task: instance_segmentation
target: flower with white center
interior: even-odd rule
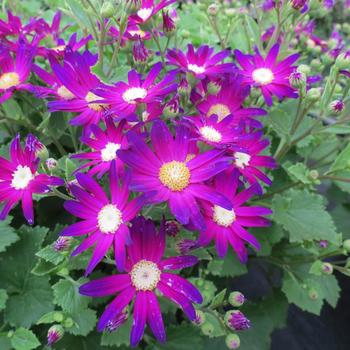
[[[222,140],[222,136],[220,132],[213,127],[211,126],[203,126],[205,127],[201,127],[200,130],[199,130],[203,138],[210,142],[219,142]]]
[[[152,15],[153,11],[153,7],[149,8],[143,8],[137,11],[137,15],[144,21],[145,21]]]
[[[209,117],[212,115],[216,115],[218,116],[218,120],[219,122],[221,121],[231,113],[229,107],[224,104],[219,103],[217,104],[212,105],[207,113],[207,117]]]
[[[19,75],[15,72],[9,72],[2,74],[0,77],[0,89],[4,89],[4,90],[18,85],[20,83],[20,79]]]
[[[236,152],[234,153],[235,161],[235,165],[239,168],[244,168],[249,165],[249,164],[251,157],[249,154],[241,152]]]
[[[228,210],[219,206],[215,205],[213,208],[213,219],[218,225],[222,226],[227,227],[231,226],[234,221],[235,221],[236,217],[234,210]]]
[[[159,174],[159,178],[163,185],[167,187],[173,191],[181,191],[187,187],[189,183],[190,177],[190,172],[187,166],[184,162],[174,161],[164,163],[160,169]]]
[[[267,68],[257,68],[259,69],[255,69],[252,73],[252,77],[255,82],[261,85],[266,85],[271,83],[274,79],[274,75],[271,69]]]
[[[86,96],[85,95],[85,100],[88,104],[89,108],[96,111],[102,111],[104,105],[106,104],[94,103],[90,103],[97,100],[100,100],[101,98],[95,94],[91,92],[88,92]]]
[[[30,168],[27,166],[18,165],[15,171],[13,172],[12,177],[11,185],[14,189],[18,190],[22,190],[27,188],[29,184],[34,178],[35,177]]]
[[[195,73],[196,74],[203,74],[205,71],[205,67],[196,65],[197,64],[188,64],[187,66],[188,70],[189,70]]]
[[[116,152],[120,149],[121,145],[116,143],[108,142],[105,147],[101,151],[101,159],[105,162],[109,162],[117,158]]]
[[[75,97],[73,93],[69,91],[66,87],[62,85],[57,90],[57,94],[62,98],[66,100],[70,100],[74,98]]]
[[[106,234],[110,233],[112,234],[117,231],[119,227],[122,223],[122,214],[120,210],[114,205],[112,204],[108,204],[103,207],[98,214],[98,226],[101,232]]]
[[[134,286],[137,291],[141,290],[142,291],[150,291],[154,290],[157,286],[159,281],[160,281],[161,271],[158,267],[156,263],[146,260],[141,260],[134,265],[130,273],[132,285]]]
[[[135,104],[135,100],[140,99],[144,99],[147,95],[147,90],[143,88],[139,87],[133,87],[128,89],[123,93],[122,97],[124,101],[130,104]]]
[[[58,53],[60,53],[64,51],[65,51],[66,47],[66,45],[61,45],[57,46],[51,49],[54,51]]]

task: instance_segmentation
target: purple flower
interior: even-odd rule
[[[226,316],[225,315],[226,322],[229,327],[230,328],[234,330],[239,331],[245,330],[250,328],[250,320],[246,318],[244,314],[241,311],[237,310],[233,310],[229,312],[228,312]]]
[[[34,224],[34,216],[32,198],[33,193],[38,194],[43,194],[51,191],[50,186],[58,186],[63,184],[62,180],[56,177],[37,173],[39,163],[39,159],[35,154],[35,148],[32,143],[36,138],[31,135],[27,137],[24,149],[21,147],[19,134],[11,143],[10,148],[10,154],[11,160],[0,157],[0,202],[4,202],[4,206],[0,214],[0,220],[4,220],[16,203],[22,200],[22,207],[24,215],[29,224]]]
[[[64,330],[62,326],[60,325],[54,325],[50,327],[47,334],[47,346],[50,347],[58,342],[62,338],[64,334]]]
[[[159,291],[162,295],[179,305],[190,320],[195,321],[196,313],[192,303],[202,303],[202,297],[198,290],[189,282],[176,274],[165,272],[165,270],[177,270],[195,265],[199,260],[193,256],[182,256],[172,257],[162,260],[165,248],[165,231],[163,225],[158,235],[152,221],[139,217],[132,221],[131,233],[132,245],[127,247],[128,257],[126,268],[127,274],[114,275],[86,283],[79,288],[81,294],[93,297],[104,297],[118,293],[117,297],[107,306],[98,323],[98,330],[103,331],[108,326],[109,322],[119,315],[125,307],[133,302],[133,325],[131,330],[130,341],[131,346],[137,345],[142,338],[147,323],[159,342],[165,342],[166,336],[160,308],[155,291]]]
[[[247,231],[244,227],[262,227],[271,225],[269,221],[261,216],[273,213],[270,209],[262,207],[255,207],[243,206],[251,197],[257,193],[259,189],[254,185],[248,188],[238,192],[239,181],[237,172],[231,170],[220,174],[215,177],[213,188],[218,192],[227,197],[232,203],[233,207],[230,211],[218,205],[211,205],[206,202],[202,202],[206,224],[206,229],[201,231],[198,241],[199,245],[207,245],[213,240],[215,241],[217,253],[221,259],[227,254],[228,243],[232,246],[242,263],[247,262],[247,251],[244,243],[248,243],[258,250],[260,249],[260,245],[256,238]]]
[[[102,97],[102,102],[109,105],[111,111],[121,118],[129,117],[135,114],[137,107],[141,104],[148,104],[161,101],[170,93],[176,90],[177,84],[173,83],[175,72],[169,72],[159,83],[155,83],[155,81],[162,69],[162,64],[159,62],[153,66],[145,80],[141,80],[141,75],[134,70],[130,71],[128,75],[128,83],[123,82],[119,82],[112,86],[97,90],[95,93]]]
[[[125,125],[125,121],[121,121],[116,127],[111,117],[107,116],[105,119],[106,128],[104,132],[98,125],[91,125],[90,129],[93,135],[89,136],[84,135],[80,138],[81,142],[89,146],[93,151],[73,155],[70,157],[82,160],[90,160],[75,171],[77,172],[87,167],[91,167],[87,174],[91,176],[96,174],[99,179],[110,169],[111,162],[115,160],[118,174],[123,174],[123,164],[117,156],[117,151],[120,149],[126,149],[128,144],[126,138],[123,133],[123,129]]]
[[[261,55],[257,49],[255,55],[244,55],[240,50],[235,50],[235,55],[238,62],[242,68],[241,72],[243,76],[243,82],[249,85],[260,89],[264,97],[266,103],[270,106],[272,105],[272,96],[276,95],[280,101],[285,97],[294,98],[298,96],[294,88],[290,87],[289,78],[290,75],[296,67],[291,65],[299,58],[299,54],[294,54],[289,56],[283,60],[278,62],[277,60],[280,48],[279,44],[275,44],[270,50],[265,59]]]
[[[229,50],[225,50],[218,53],[214,54],[214,49],[206,45],[200,46],[195,52],[193,45],[189,43],[187,53],[185,54],[180,50],[169,50],[166,56],[168,60],[167,64],[177,66],[182,72],[193,74],[196,78],[201,79],[205,77],[215,76],[226,73],[232,73],[236,66],[232,63],[219,63],[231,54]]]
[[[151,132],[151,140],[154,153],[138,135],[130,131],[128,135],[131,146],[129,150],[118,151],[118,156],[133,170],[130,188],[135,191],[153,194],[148,200],[152,203],[168,202],[171,212],[180,223],[188,224],[191,220],[195,227],[203,227],[204,222],[197,203],[199,198],[224,207],[230,210],[232,206],[227,199],[220,195],[211,188],[203,183],[229,166],[227,159],[223,157],[223,151],[215,150],[208,151],[192,158],[189,147],[190,143],[189,130],[183,126],[178,127],[175,140],[163,121],[155,120]]]
[[[164,10],[162,15],[163,19],[163,31],[166,33],[172,33],[176,28],[176,26],[173,19],[172,18],[169,14],[168,12],[164,12]]]
[[[149,51],[145,46],[143,41],[139,40],[136,40],[133,46],[133,57],[135,62],[138,63],[142,63],[146,62],[149,57]]]
[[[136,14],[129,17],[137,23],[145,23],[152,17],[164,8],[176,2],[176,0],[160,0],[156,5],[154,0],[141,0],[141,5]]]
[[[76,200],[70,200],[65,202],[64,206],[67,211],[83,220],[72,225],[64,229],[61,234],[63,236],[78,236],[87,235],[86,239],[73,251],[72,256],[79,254],[96,244],[94,252],[86,270],[86,275],[92,272],[95,267],[104,257],[113,244],[116,264],[120,271],[124,270],[125,258],[125,246],[131,242],[127,223],[135,217],[142,207],[144,200],[140,197],[128,201],[129,195],[128,186],[129,178],[125,177],[122,186],[119,185],[117,173],[116,162],[113,160],[110,170],[110,187],[111,199],[109,199],[103,189],[90,176],[80,173],[76,175],[77,181],[80,186],[72,184],[70,187],[71,192],[76,198]]]
[[[71,242],[72,241],[70,237],[59,237],[53,244],[53,249],[58,252],[64,251],[69,249]]]

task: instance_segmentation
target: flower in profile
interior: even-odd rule
[[[246,318],[246,317],[241,311],[237,310],[233,310],[228,312],[225,316],[225,320],[228,327],[232,329],[232,330],[239,331],[245,330],[250,328],[250,320]]]
[[[294,54],[289,56],[281,61],[277,61],[280,48],[280,44],[275,44],[264,59],[257,49],[255,55],[244,55],[240,50],[235,50],[235,55],[238,62],[242,69],[241,73],[243,76],[243,82],[249,85],[260,89],[267,105],[272,106],[272,96],[276,95],[280,101],[285,97],[294,98],[298,96],[294,88],[292,88],[289,81],[289,77],[296,67],[292,65],[299,57],[299,54]]]
[[[245,100],[249,95],[250,90],[248,86],[242,85],[242,79],[239,77],[235,77],[229,79],[222,84],[220,90],[217,94],[209,94],[200,102],[195,107],[204,115],[208,117],[217,114],[219,122],[231,114],[234,118],[234,122],[236,126],[242,121],[254,127],[262,127],[261,123],[252,117],[266,115],[266,111],[264,109],[251,107],[242,107]]]
[[[170,16],[168,12],[163,11],[162,15],[163,19],[163,31],[167,34],[174,32],[174,31],[176,28],[175,22],[174,21],[171,16]]]
[[[232,208],[230,202],[224,197],[203,182],[229,167],[228,159],[223,156],[224,151],[212,150],[193,157],[190,151],[190,132],[185,126],[179,126],[176,131],[175,140],[164,122],[160,120],[154,120],[151,132],[151,141],[154,151],[153,153],[148,145],[142,140],[140,136],[132,132],[128,133],[129,141],[131,145],[130,150],[118,150],[118,156],[128,165],[132,168],[132,177],[130,186],[131,190],[147,193],[154,193],[149,199],[150,203],[168,202],[171,212],[181,224],[187,224],[191,221],[196,228],[203,228],[203,218],[197,202],[199,198],[224,207],[228,210]]]
[[[149,51],[145,46],[143,41],[139,40],[138,40],[134,42],[133,47],[133,56],[134,62],[139,63],[145,63],[149,57]]]
[[[241,138],[237,146],[232,147],[232,155],[234,159],[233,165],[243,176],[251,184],[257,183],[258,179],[271,186],[271,181],[260,169],[261,167],[273,169],[277,167],[276,162],[273,157],[259,154],[270,145],[268,139],[261,139],[263,133],[259,131],[251,134],[247,134],[247,136]]]
[[[132,244],[127,247],[128,257],[125,274],[114,275],[86,283],[80,287],[80,293],[87,296],[96,297],[104,297],[118,293],[115,299],[107,306],[98,323],[98,331],[106,330],[110,321],[114,319],[134,300],[133,309],[133,323],[130,338],[131,347],[137,345],[143,337],[146,322],[159,342],[165,342],[166,336],[161,312],[156,293],[157,290],[165,297],[179,305],[190,320],[195,321],[196,313],[193,303],[202,303],[202,297],[200,293],[193,285],[183,278],[175,274],[165,271],[170,270],[178,270],[195,265],[199,260],[194,256],[179,256],[162,259],[165,248],[165,232],[163,224],[158,235],[153,222],[142,217],[138,217],[132,221],[131,234]]]
[[[236,253],[242,263],[246,263],[248,255],[245,243],[252,245],[255,249],[260,250],[260,245],[256,238],[245,229],[245,227],[260,227],[269,226],[270,222],[262,215],[268,215],[272,213],[270,209],[258,206],[253,206],[249,207],[244,205],[251,197],[258,193],[258,189],[257,184],[238,192],[239,182],[239,177],[237,172],[231,169],[216,176],[214,180],[214,189],[228,198],[232,203],[233,207],[230,211],[218,205],[211,205],[205,202],[201,202],[204,213],[206,224],[206,229],[201,231],[198,240],[198,245],[206,246],[213,240],[215,241],[216,249],[220,258],[224,258],[227,253],[228,244],[230,244]]]
[[[104,104],[108,104],[110,106],[110,110],[117,116],[121,118],[129,117],[135,114],[135,113],[139,104],[149,104],[155,102],[161,102],[162,99],[170,93],[176,90],[177,84],[173,83],[175,72],[169,72],[159,83],[155,83],[155,81],[162,69],[162,63],[159,62],[153,66],[145,80],[141,80],[141,75],[134,70],[131,70],[128,74],[128,83],[123,82],[119,82],[112,86],[107,86],[102,89],[95,90]]]
[[[211,77],[226,73],[232,73],[236,66],[232,63],[220,63],[231,54],[229,50],[224,50],[214,54],[214,49],[206,45],[200,46],[195,52],[193,45],[189,43],[186,55],[180,50],[172,49],[174,50],[169,50],[166,56],[168,60],[168,64],[178,67],[182,72],[193,74],[196,78],[201,79],[205,77]]]
[[[64,334],[64,330],[62,326],[60,325],[54,325],[50,327],[47,334],[47,346],[50,347],[51,347],[58,342],[62,338]]]
[[[164,8],[170,5],[175,2],[177,1],[175,0],[160,0],[156,5],[154,0],[141,0],[141,5],[136,14],[129,17],[135,22],[140,24],[145,23],[151,18]]]
[[[70,189],[71,193],[75,196],[76,200],[65,201],[64,208],[73,215],[84,220],[73,224],[64,229],[61,233],[62,236],[78,236],[87,235],[86,239],[73,251],[72,256],[79,254],[96,244],[92,257],[86,269],[86,275],[90,274],[96,266],[104,257],[113,244],[116,264],[119,270],[123,271],[125,262],[125,246],[131,243],[130,238],[129,229],[127,223],[135,217],[142,207],[144,198],[140,197],[134,199],[128,202],[129,192],[127,188],[129,180],[127,176],[124,177],[122,185],[120,185],[118,180],[116,162],[113,160],[110,169],[110,187],[111,199],[109,199],[104,191],[93,178],[85,174],[80,173],[76,175],[79,186],[71,183]]]
[[[110,169],[111,162],[115,160],[118,175],[123,173],[123,164],[117,156],[117,151],[120,149],[127,149],[127,141],[123,131],[125,124],[125,120],[120,122],[117,127],[115,125],[111,117],[107,116],[105,119],[106,128],[104,132],[98,125],[92,125],[90,127],[92,134],[91,136],[84,135],[80,138],[81,142],[89,146],[93,151],[72,155],[71,157],[76,159],[85,160],[89,160],[88,162],[79,167],[76,171],[90,167],[91,167],[87,174],[91,176],[96,174],[99,179]]]
[[[53,70],[60,83],[57,89],[57,94],[61,97],[53,101],[49,101],[48,105],[51,112],[60,111],[73,112],[80,114],[69,121],[71,125],[82,125],[86,130],[93,124],[97,124],[103,118],[107,105],[96,101],[101,99],[91,90],[103,85],[99,79],[91,72],[90,68],[93,62],[90,55],[70,51],[66,52],[63,65],[57,62],[52,65]]]
[[[16,53],[16,57],[14,59],[8,50],[4,48],[0,49],[0,104],[10,98],[15,90],[31,90],[31,85],[26,82],[30,74],[32,65],[32,61],[36,50],[19,39],[20,41],[17,47]]]
[[[21,147],[19,134],[10,144],[10,160],[0,157],[0,202],[5,203],[0,214],[0,220],[4,220],[16,203],[22,200],[22,207],[24,216],[29,224],[34,224],[34,216],[32,198],[32,194],[44,194],[51,191],[50,186],[58,186],[64,184],[60,178],[43,174],[38,174],[39,159],[36,155],[36,150],[33,143],[37,140],[33,135],[28,135],[24,149]]]

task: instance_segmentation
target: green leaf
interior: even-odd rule
[[[226,291],[227,290],[226,288],[223,290],[214,297],[210,305],[210,308],[214,309],[220,306],[221,306],[225,299]]]
[[[215,276],[226,277],[235,277],[247,273],[246,265],[240,263],[234,253],[230,251],[223,260],[213,259],[215,260],[210,261],[208,265],[208,269],[211,274]]]
[[[337,170],[340,170],[349,169],[350,161],[350,142],[339,154],[335,159],[330,169],[333,172]]]
[[[292,189],[281,195],[275,195],[272,202],[273,216],[274,221],[283,226],[290,234],[290,242],[300,242],[308,240],[319,240],[324,239],[333,242],[336,240],[337,236],[335,225],[329,213],[326,211],[322,196],[308,192],[307,190],[296,190]]]
[[[0,310],[3,310],[5,307],[8,297],[6,290],[2,289],[0,289]]]
[[[220,337],[225,335],[225,328],[219,319],[220,315],[216,312],[214,310],[213,314],[211,313],[205,312],[205,324],[206,322],[210,323],[213,327],[213,330],[209,337]]]
[[[115,331],[110,333],[104,332],[101,339],[101,345],[106,346],[115,346],[119,347],[123,345],[130,347],[130,333],[132,325],[132,319],[130,316],[129,319],[119,328]]]
[[[350,125],[331,125],[327,127],[325,127],[322,131],[322,133],[339,134],[350,134]]]
[[[14,98],[11,98],[2,103],[2,107],[4,110],[5,114],[9,119],[18,120],[25,118],[23,114],[22,110],[20,106],[16,101]]]
[[[323,262],[320,260],[316,260],[311,266],[309,271],[310,273],[315,275],[320,276],[322,275],[322,270]]]
[[[40,344],[39,340],[37,338],[33,332],[27,329],[23,328],[18,328],[14,333],[12,338],[11,339],[11,343],[14,349],[17,350],[29,350],[37,348]]]
[[[64,260],[64,255],[54,250],[52,245],[48,245],[35,254],[37,256],[43,259],[48,262],[53,263],[51,264],[57,265]]]
[[[37,276],[44,276],[50,274],[60,268],[51,263],[44,260],[40,259],[37,263],[32,270],[32,273]]]
[[[52,287],[54,292],[54,303],[62,307],[63,310],[72,313],[77,313],[82,310],[87,308],[90,298],[83,296],[79,294],[79,288],[82,283],[86,281],[82,277],[80,280],[74,281],[70,279],[62,279],[58,282]]]
[[[2,333],[1,335],[0,333],[0,349],[3,350],[12,350],[11,342],[10,338],[8,338],[6,333]]]
[[[16,242],[19,238],[15,231],[10,225],[11,221],[12,221],[12,217],[8,216],[5,221],[0,221],[0,253],[5,251],[7,247]]]
[[[286,170],[290,176],[292,180],[302,182],[300,183],[307,184],[311,184],[313,183],[312,179],[309,178],[309,169],[302,163],[291,164],[287,164],[283,166]]]
[[[76,335],[86,336],[87,335],[95,328],[97,321],[97,319],[96,312],[90,309],[86,309],[78,312],[74,314],[71,314],[72,319],[74,320],[75,324],[72,328],[68,328],[66,332]]]
[[[36,261],[35,253],[39,248],[47,232],[47,228],[22,226],[18,231],[18,233],[21,239],[17,242],[7,249],[6,253],[0,254],[0,286],[10,291],[5,311],[5,320],[15,326],[19,326],[28,327],[33,324],[44,314],[53,310],[52,297],[52,292],[47,277],[36,277],[30,273]]]
[[[285,234],[283,228],[275,223],[272,223],[272,225],[268,227],[261,228],[251,229],[251,233],[257,238],[261,246],[261,248],[257,253],[258,256],[269,256],[271,253],[273,245],[281,241]]]
[[[66,0],[65,2],[70,10],[72,15],[77,21],[82,28],[86,28],[89,29],[89,32],[92,33],[91,25],[89,19],[87,12],[87,11],[84,7],[80,1],[74,0]]]

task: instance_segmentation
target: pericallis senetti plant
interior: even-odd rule
[[[335,308],[341,291],[333,271],[349,275],[350,230],[347,221],[349,216],[350,148],[349,140],[350,28],[346,20],[350,3],[314,0],[248,1],[103,0],[43,0],[27,5],[19,1],[4,2],[0,23],[0,216],[0,271],[1,349],[30,350],[46,345],[58,349],[96,349],[136,347],[140,349],[269,349],[272,330],[285,326],[289,303],[318,315],[325,301]],[[342,24],[330,23],[332,13]]]

